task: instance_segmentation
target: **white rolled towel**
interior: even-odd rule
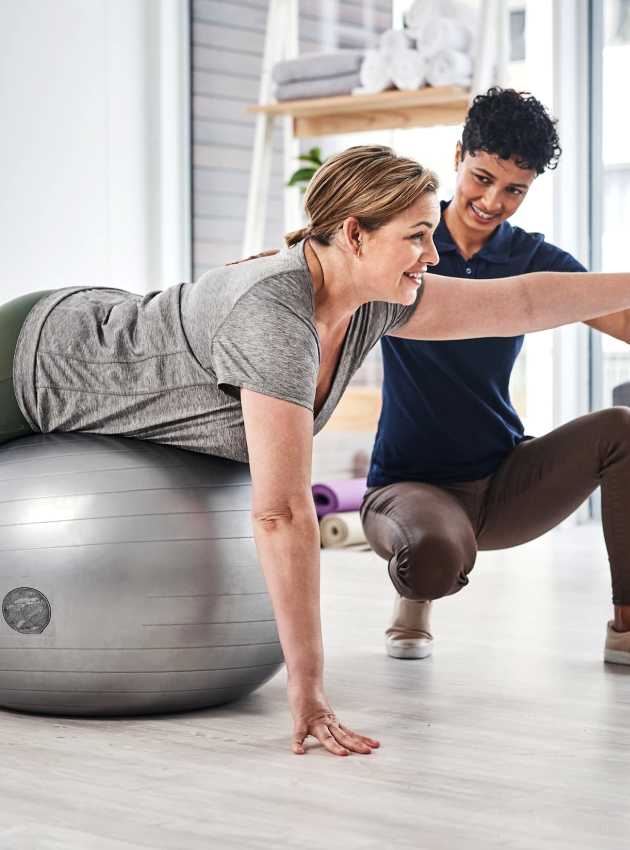
[[[401,90],[417,90],[425,83],[426,77],[426,64],[422,55],[415,49],[406,49],[392,56],[389,61],[390,72],[394,85]]]
[[[360,70],[360,80],[362,88],[362,93],[368,94],[372,94],[384,91],[392,87],[392,80],[390,72],[388,60],[379,50],[372,49],[367,51]]]
[[[440,17],[455,17],[459,11],[457,3],[452,0],[414,0],[407,11],[404,16],[407,28],[412,31],[421,31],[430,20]]]
[[[479,11],[468,3],[461,0],[415,0],[405,15],[406,26],[413,33],[421,32],[429,22],[438,18],[447,18],[452,19],[467,27],[469,31],[475,35],[478,25]]]
[[[362,525],[359,512],[348,512],[328,514],[320,519],[320,530],[322,548],[342,548],[360,545],[367,545],[366,537]]]
[[[389,29],[382,33],[379,40],[379,48],[381,53],[385,56],[389,58],[393,55],[412,46],[411,39],[408,33],[402,30]]]
[[[440,86],[453,85],[468,86],[471,82],[473,66],[471,57],[463,52],[452,50],[443,50],[427,62],[426,81],[432,86]]]
[[[420,29],[412,32],[417,45],[417,49],[428,59],[440,52],[449,49],[464,52],[468,52],[471,46],[472,34],[469,28],[462,23],[451,18],[443,17],[438,17],[430,20]]]

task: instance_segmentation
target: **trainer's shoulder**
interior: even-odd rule
[[[558,246],[546,240],[545,235],[539,232],[529,232],[515,225],[512,229],[512,253],[522,256],[526,265],[525,272],[552,271],[581,272],[586,271],[585,267],[571,254]]]

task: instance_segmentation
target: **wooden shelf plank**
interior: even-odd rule
[[[295,137],[307,137],[379,129],[390,129],[447,124],[458,124],[463,122],[469,105],[469,93],[466,89],[455,86],[428,87],[415,91],[388,91],[373,95],[353,95],[280,102],[248,107],[249,111],[269,114],[273,116],[292,116],[293,128]]]
[[[276,102],[264,105],[256,105],[248,107],[249,111],[280,115],[305,116],[352,112],[396,110],[406,106],[424,106],[452,103],[468,103],[469,93],[467,89],[457,86],[445,86],[441,87],[427,87],[414,91],[406,91],[392,90],[374,94],[344,95],[340,96]]]
[[[407,128],[440,125],[456,125],[463,122],[468,108],[451,105],[443,106],[402,107],[398,110],[354,112],[346,115],[340,114],[332,114],[328,116],[319,116],[294,118],[293,134],[297,138],[312,137],[374,130]]]

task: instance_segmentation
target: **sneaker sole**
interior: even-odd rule
[[[630,665],[630,652],[626,651],[618,650],[605,649],[604,654],[604,661],[611,663]]]
[[[386,645],[386,652],[389,657],[400,659],[415,660],[423,659],[431,656],[433,649],[432,645],[410,646],[400,646],[387,642]]]

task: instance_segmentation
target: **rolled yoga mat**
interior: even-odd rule
[[[366,488],[366,478],[339,480],[323,483],[313,484],[312,490],[318,518],[333,513],[352,511],[357,511],[360,507]]]
[[[366,537],[362,525],[359,512],[352,512],[328,514],[320,520],[320,527],[321,543],[323,548],[342,548],[354,546],[362,546],[367,547]]]

